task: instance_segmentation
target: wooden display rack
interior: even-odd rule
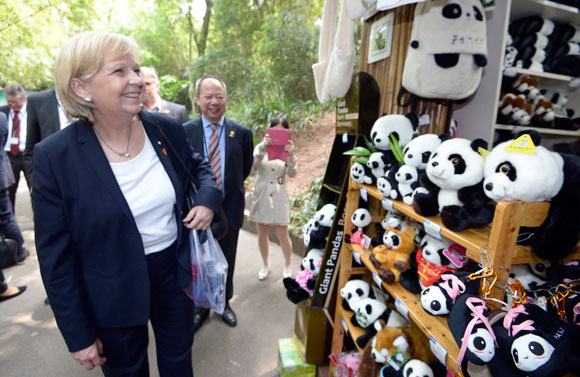
[[[466,248],[468,257],[474,261],[489,265],[498,275],[499,281],[507,281],[512,264],[532,263],[542,261],[533,254],[530,247],[516,245],[518,232],[521,226],[533,227],[541,225],[548,213],[549,202],[533,203],[517,201],[501,201],[496,206],[492,225],[485,227],[456,232],[451,231],[442,225],[439,216],[425,217],[417,214],[412,207],[400,201],[389,201],[393,208],[421,223],[429,220],[441,227],[440,234],[450,239]],[[402,287],[399,283],[391,284],[382,283],[382,287],[397,301],[396,307],[422,330],[430,340],[431,345],[444,350],[446,366],[452,370],[456,369],[459,349],[447,325],[447,318],[428,315],[421,307],[419,295],[413,294]],[[343,243],[339,261],[338,289],[344,286],[351,274],[378,273],[369,259],[370,251],[364,250],[359,246]],[[357,209],[361,192],[366,192],[369,201],[373,198],[380,203],[383,198],[376,186],[361,185],[350,180],[345,208],[346,216],[345,230],[348,234],[353,227],[350,216]],[[345,310],[336,310],[331,353],[342,353],[344,334],[343,317],[351,334],[356,337],[359,332],[350,325],[350,314],[345,318]],[[366,268],[352,268],[352,251],[358,251]],[[491,297],[503,299],[505,294],[503,289],[496,287],[491,293]],[[580,259],[580,247],[578,246],[567,259]],[[370,209],[373,217],[377,219],[383,214],[383,210]],[[340,302],[335,307],[341,308]]]

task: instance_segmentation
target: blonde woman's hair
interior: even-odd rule
[[[94,103],[88,102],[75,93],[70,84],[74,77],[86,83],[102,68],[105,51],[110,48],[113,57],[118,58],[131,53],[137,59],[140,49],[134,40],[123,35],[106,32],[83,32],[69,39],[61,49],[57,56],[54,70],[55,86],[60,101],[68,119],[79,118],[77,119],[93,122],[94,118],[92,111],[95,107]]]

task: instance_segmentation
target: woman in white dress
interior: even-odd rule
[[[285,176],[294,177],[296,173],[296,159],[292,140],[285,148],[288,153],[287,163],[279,159],[269,160],[266,148],[272,144],[272,140],[269,134],[266,134],[262,142],[257,145],[254,150],[254,168],[258,168],[258,174],[254,187],[254,191],[250,211],[250,220],[257,224],[259,247],[263,261],[263,265],[258,274],[259,281],[266,279],[270,272],[270,266],[268,246],[269,226],[273,225],[284,255],[285,263],[282,277],[291,277],[292,273],[290,261],[291,257],[292,243],[288,233],[288,224],[290,223],[289,200],[285,182]],[[270,128],[289,128],[287,120],[283,118],[276,118],[270,124]]]

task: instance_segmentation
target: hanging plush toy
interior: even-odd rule
[[[373,264],[378,270],[379,277],[385,282],[389,284],[399,281],[399,275],[410,267],[409,262],[410,255],[416,248],[414,241],[416,234],[415,228],[411,226],[406,222],[402,222],[399,227],[389,227],[384,235],[383,240],[384,244],[374,248],[372,253],[370,259]]]
[[[311,249],[303,260],[301,266],[301,270],[299,271],[294,279],[289,277],[283,279],[283,283],[287,291],[287,296],[290,301],[296,304],[312,296],[314,292],[316,281],[320,270],[320,266],[323,258],[323,251],[319,249]]]
[[[511,357],[514,366],[520,371],[520,375],[524,375],[532,377],[549,376],[559,376],[569,373],[576,375],[580,372],[580,361],[577,350],[573,346],[576,341],[569,325],[553,317],[538,306],[531,304],[526,304],[510,309],[502,322],[493,326],[501,352],[507,357]]]
[[[438,281],[443,273],[453,273],[464,266],[467,261],[465,254],[465,248],[445,238],[438,240],[429,235],[425,235],[422,240],[420,247],[414,256],[415,263],[411,263],[412,268],[404,272],[400,277],[400,281],[403,287],[414,293],[419,293],[427,287]]]
[[[520,200],[530,202],[550,201],[550,208],[546,218],[533,237],[531,244],[534,252],[540,258],[550,260],[562,259],[571,254],[579,241],[580,229],[580,156],[552,152],[544,147],[540,146],[541,136],[537,131],[529,130],[517,134],[515,139],[498,144],[486,158],[484,168],[485,180],[483,185],[486,195],[493,200]]]
[[[423,309],[429,314],[436,316],[448,315],[459,296],[465,294],[477,295],[480,285],[479,280],[468,280],[470,273],[459,271],[454,274],[443,274],[438,282],[434,283],[429,287],[422,290],[421,295],[421,304]]]
[[[483,165],[484,161],[479,149],[487,147],[487,143],[481,139],[470,141],[459,137],[442,142],[430,159],[426,169],[427,176],[436,186],[425,193],[419,192],[414,195],[413,207],[418,214],[425,216],[433,216],[440,212],[443,225],[454,231],[461,231],[468,228],[482,227],[492,221],[494,208],[487,204],[489,200],[485,195],[483,189]]]

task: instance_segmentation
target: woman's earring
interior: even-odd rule
[[[84,99],[85,101],[90,103],[91,101],[92,103],[92,98],[90,96],[86,96]]]

